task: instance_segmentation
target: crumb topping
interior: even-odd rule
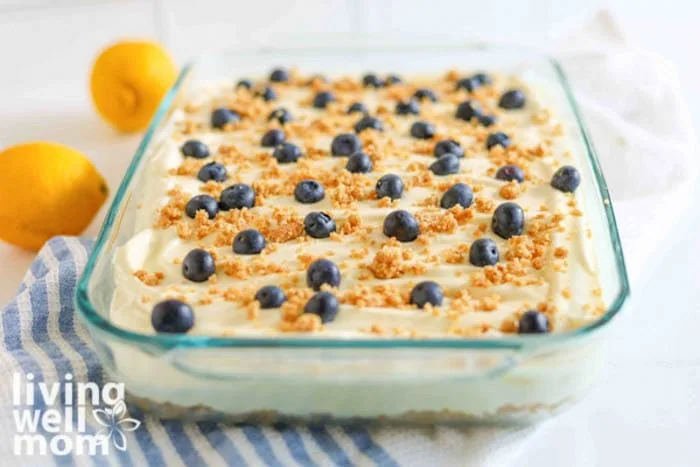
[[[340,77],[328,81],[291,72],[289,83],[259,83],[250,90],[227,85],[204,90],[183,104],[172,136],[178,154],[169,154],[162,178],[168,185],[148,221],[156,233],[173,236],[173,254],[167,253],[167,268],[142,267],[132,275],[153,292],[136,299],[150,305],[156,297],[174,298],[221,313],[238,318],[236,327],[226,327],[225,335],[262,332],[305,333],[332,333],[335,329],[385,338],[398,336],[414,338],[439,335],[461,338],[517,333],[520,315],[531,308],[545,313],[554,327],[604,313],[597,277],[590,277],[586,303],[581,303],[571,268],[581,268],[578,242],[588,244],[593,235],[575,195],[554,190],[549,183],[556,168],[572,163],[573,153],[565,147],[564,128],[554,112],[540,104],[526,84],[514,77],[492,75],[492,81],[469,91],[455,84],[466,75],[453,69],[444,75],[377,88],[364,88],[359,77]],[[337,296],[343,318],[339,324],[303,310],[314,292],[307,286],[306,271],[318,258],[334,261],[343,278],[336,288],[322,287]],[[505,240],[491,230],[495,207],[506,201],[517,203],[525,212],[525,231]],[[185,281],[180,272],[184,256],[193,248],[204,248],[214,259],[216,272],[201,284]],[[372,164],[371,171],[350,171],[347,154],[340,156],[331,148],[336,135],[353,134]],[[384,219],[394,210],[406,210],[415,218],[420,232],[409,243],[386,237]],[[445,297],[441,305],[412,306],[411,291],[420,281],[436,281]],[[481,237],[495,241],[499,256],[495,265],[475,266],[470,262],[470,248]],[[238,234],[254,228],[264,237],[265,247],[256,255],[235,254],[231,247]],[[235,184],[247,185],[256,196],[246,207],[226,209],[221,192]],[[460,148],[459,168],[443,175],[433,167],[447,139]],[[290,162],[277,154],[280,148],[260,143],[269,130],[282,131],[285,142],[295,145],[301,156]],[[278,285],[287,298],[277,309],[262,309],[254,294],[264,285]],[[513,88],[524,89],[528,104],[521,109],[507,110],[498,104],[503,92]],[[323,187],[322,199],[304,204],[297,199],[296,186],[311,179]],[[402,192],[392,197],[378,195],[377,182],[384,174],[396,174],[403,183]],[[320,237],[306,227],[304,218],[315,211],[333,220],[333,228]],[[418,99],[418,115],[397,113],[398,102],[407,102],[420,89],[430,89],[438,100]],[[355,130],[363,113],[348,113],[348,107],[359,101],[368,107],[368,117],[377,118],[383,129]],[[201,208],[190,218],[185,206],[197,194],[210,195],[216,203],[214,215]],[[474,199],[443,205],[445,193],[460,182],[469,186]],[[181,157],[180,146],[190,140],[202,141],[209,149],[208,157]],[[210,125],[211,111],[227,107],[240,117],[214,130]],[[212,161],[226,167],[226,176],[200,182],[197,174]],[[516,165],[524,175],[525,181],[495,179],[503,165]],[[457,107],[469,99],[482,112],[467,121],[456,117]],[[411,125],[420,120],[436,127],[425,139],[412,137]],[[317,107],[316,94],[328,90],[334,97],[323,109]],[[505,133],[508,143],[485,146],[495,132]],[[269,102],[259,96],[268,86],[277,97]],[[278,109],[286,110],[291,117],[283,122]],[[575,319],[558,318],[564,313],[575,315]],[[139,203],[145,213],[149,199]]]

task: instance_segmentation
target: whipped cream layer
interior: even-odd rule
[[[553,173],[562,165],[580,165],[583,155],[572,153],[555,110],[547,108],[536,92],[516,77],[493,76],[493,83],[470,93],[455,90],[455,74],[417,78],[384,88],[361,88],[358,79],[340,78],[328,83],[294,77],[291,84],[271,83],[279,98],[268,103],[254,96],[255,90],[237,89],[230,83],[215,83],[197,90],[173,115],[161,142],[143,165],[143,198],[138,202],[135,235],[118,249],[114,262],[115,293],[109,318],[119,327],[152,334],[151,311],[156,303],[170,297],[188,302],[195,311],[195,325],[188,333],[215,336],[284,336],[355,338],[496,336],[517,332],[517,319],[527,309],[538,309],[547,314],[552,332],[574,329],[594,320],[604,312],[594,250],[579,187],[577,194],[559,192],[549,184]],[[313,293],[306,285],[306,271],[311,260],[325,257],[338,265],[343,279],[334,291],[341,305],[336,319],[321,326],[304,319],[303,306]],[[384,124],[385,132],[365,131],[358,135],[373,161],[373,172],[350,175],[345,169],[348,157],[333,157],[329,152],[334,135],[351,132],[362,114],[346,114],[347,107],[359,100]],[[235,183],[247,183],[256,190],[257,206],[244,212],[220,212],[214,220],[187,218],[183,205],[194,195],[208,193],[217,198],[220,190]],[[491,231],[493,211],[502,202],[515,202],[525,210],[525,234],[505,241]],[[434,145],[445,138],[458,141],[465,151],[458,174],[437,177],[430,172]],[[383,219],[398,208],[411,212],[419,221],[421,234],[415,242],[400,243],[382,234]],[[217,274],[204,283],[193,283],[183,277],[181,260],[194,248],[207,248],[216,258]],[[270,128],[281,128],[304,155],[294,164],[277,164],[271,149],[260,146],[262,135]],[[412,286],[426,280],[438,282],[446,298],[441,306],[419,309],[408,302]],[[231,243],[237,231],[255,227],[266,235],[267,247],[260,255],[235,255]],[[304,234],[303,217],[314,210],[331,214],[338,230],[330,239],[313,239]],[[500,263],[481,268],[469,264],[469,246],[475,239],[492,238],[500,249]],[[460,181],[473,188],[475,201],[469,208],[440,209],[441,194]],[[478,103],[486,114],[495,115],[498,123],[487,127],[455,118],[456,105],[468,99]],[[400,200],[377,200],[373,190],[378,179],[389,172],[401,177],[406,187]],[[300,204],[293,197],[295,183],[310,178],[325,184],[326,198],[315,204]],[[430,88],[439,96],[436,102],[422,101],[420,115],[395,115],[396,102],[407,99],[419,88]],[[261,286],[282,286],[290,300],[280,309],[260,309],[252,297]],[[241,113],[241,121],[223,130],[212,130],[209,121],[212,110],[225,105]],[[226,164],[229,179],[222,183],[198,181],[196,174],[201,165],[215,160]],[[528,98],[525,108],[516,110],[499,109],[498,98],[507,89],[522,89]],[[209,145],[210,157],[200,160],[183,158],[180,147],[191,138]],[[527,177],[522,184],[495,179],[495,171],[508,162],[521,166]],[[424,141],[410,136],[410,126],[417,121],[431,122],[437,129],[435,137]],[[502,130],[514,143],[508,148],[485,149],[488,134]],[[332,90],[338,100],[323,110],[311,106],[316,91]],[[285,107],[295,118],[285,125],[267,119],[269,112]]]

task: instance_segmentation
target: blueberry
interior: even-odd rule
[[[268,116],[267,121],[276,120],[283,125],[289,122],[294,120],[293,116],[287,109],[283,108],[277,108],[271,112]]]
[[[383,86],[384,84],[380,78],[375,74],[369,73],[364,75],[362,79],[363,87],[368,87],[379,88]]]
[[[233,209],[252,208],[255,204],[256,196],[254,190],[249,185],[243,184],[235,184],[221,191],[219,205],[220,209],[226,211]]]
[[[481,108],[475,103],[471,101],[467,100],[459,104],[456,111],[455,116],[457,118],[468,122],[472,120],[472,118],[479,118],[482,114]]]
[[[304,223],[305,231],[310,237],[320,239],[328,238],[332,232],[336,232],[336,226],[335,222],[331,216],[322,212],[311,212],[305,216]]]
[[[352,173],[368,173],[372,171],[373,165],[370,157],[366,153],[358,151],[351,155],[348,159],[346,166],[347,170]]]
[[[234,253],[244,255],[251,255],[258,254],[265,248],[266,244],[265,238],[258,230],[252,229],[247,229],[238,233],[235,237],[233,243],[233,249]]]
[[[499,180],[506,181],[512,181],[514,180],[521,184],[524,180],[524,173],[521,168],[515,165],[505,165],[500,168],[496,173],[495,178]]]
[[[384,129],[382,122],[376,118],[368,116],[366,116],[361,119],[355,124],[354,129],[356,133],[360,133],[365,130],[372,129],[378,131],[383,131]]]
[[[396,104],[395,113],[398,115],[410,115],[408,114],[417,115],[420,113],[420,107],[417,101],[413,99],[410,99],[406,101],[401,101]]]
[[[436,102],[437,100],[437,96],[432,90],[423,88],[425,89],[418,89],[413,95],[413,97],[419,101],[422,101],[426,99],[430,100],[432,102]]]
[[[393,200],[402,198],[404,186],[402,179],[398,176],[394,174],[386,174],[380,178],[377,182],[375,189],[377,199],[388,197]]]
[[[211,127],[218,129],[222,129],[226,125],[230,123],[236,122],[240,120],[240,115],[234,111],[230,109],[226,108],[218,108],[212,112],[211,117]]]
[[[325,196],[325,190],[322,184],[314,180],[304,180],[297,184],[294,191],[294,196],[297,201],[304,204],[311,204],[322,200]]]
[[[253,86],[253,84],[251,80],[247,79],[243,79],[239,80],[236,85],[236,88],[244,88],[250,90]]]
[[[489,85],[493,82],[490,76],[482,72],[472,75],[472,77],[470,77],[481,85]]]
[[[481,82],[473,77],[466,77],[468,78],[463,78],[458,81],[456,85],[456,90],[464,89],[468,92],[472,92],[476,89],[481,86]]]
[[[545,314],[536,310],[529,310],[522,314],[519,321],[518,334],[537,334],[549,332],[549,320]]]
[[[489,151],[493,146],[499,145],[505,148],[511,145],[511,141],[509,137],[505,133],[501,132],[496,132],[488,135],[486,142],[486,147]]]
[[[458,173],[460,168],[460,161],[459,157],[454,154],[450,153],[446,153],[430,165],[429,168],[435,175],[441,176]]]
[[[417,284],[412,290],[410,296],[410,303],[422,308],[427,304],[434,306],[440,306],[443,301],[443,293],[440,287],[436,282],[430,281],[425,281]]]
[[[383,232],[386,237],[394,237],[401,242],[410,242],[415,240],[418,236],[420,232],[419,224],[413,215],[404,210],[398,210],[390,213],[385,219],[383,223]]]
[[[348,156],[361,150],[362,148],[361,141],[355,134],[349,133],[344,133],[336,136],[333,138],[331,146],[331,152],[333,156]]]
[[[227,178],[227,169],[223,164],[215,162],[211,162],[201,167],[198,173],[197,178],[201,181],[206,182],[212,180],[218,182],[224,182]]]
[[[460,158],[464,158],[464,150],[459,143],[454,140],[450,139],[446,139],[438,142],[435,146],[433,152],[434,156],[438,158],[448,153],[454,154]]]
[[[182,265],[182,273],[185,278],[194,282],[203,282],[209,279],[209,277],[215,273],[215,261],[210,253],[202,249],[194,249],[187,254],[183,260]]]
[[[385,82],[387,86],[395,84],[399,84],[403,82],[402,78],[399,76],[395,74],[391,74],[386,77]]]
[[[213,219],[217,214],[219,210],[218,202],[212,196],[201,194],[203,195],[197,195],[190,199],[187,204],[185,210],[188,217],[195,218],[196,214],[199,210],[204,210],[207,214],[209,219]]]
[[[262,309],[278,308],[288,299],[282,289],[273,285],[269,285],[261,288],[257,291],[254,297],[259,303]]]
[[[261,90],[257,91],[255,94],[256,97],[262,97],[264,101],[268,102],[271,101],[276,100],[277,98],[276,92],[270,87],[266,87]]]
[[[457,183],[445,191],[440,201],[440,207],[444,209],[449,209],[457,205],[459,205],[464,208],[470,207],[473,202],[474,197],[471,187],[463,183]]]
[[[497,246],[494,241],[488,238],[481,238],[472,243],[469,254],[469,262],[473,265],[479,267],[494,265],[499,261],[499,252]]]
[[[317,315],[321,318],[321,322],[324,323],[332,322],[335,318],[339,310],[339,303],[336,297],[332,293],[324,291],[316,294],[308,301],[304,308],[304,312]]]
[[[357,112],[364,113],[362,114],[367,114],[368,110],[366,106],[361,102],[355,102],[348,107],[347,113],[350,114]]]
[[[200,159],[207,158],[210,154],[209,149],[207,145],[197,140],[188,140],[182,145],[181,150],[182,154],[186,157],[190,157]]]
[[[508,239],[514,236],[522,235],[524,230],[524,212],[520,206],[512,202],[505,202],[498,206],[495,211],[492,218],[492,231],[504,239]]]
[[[334,94],[328,91],[323,91],[316,94],[313,100],[313,107],[320,109],[325,109],[328,103],[337,101]]]
[[[283,131],[275,128],[268,131],[264,134],[261,140],[261,146],[266,147],[275,147],[285,142],[286,137]]]
[[[524,93],[520,90],[515,89],[507,91],[502,95],[499,101],[499,107],[506,109],[520,109],[524,107],[526,102],[526,98]]]
[[[195,317],[192,308],[185,303],[174,299],[170,299],[158,303],[153,307],[151,315],[151,323],[155,331],[161,333],[187,333],[194,325]]]
[[[338,287],[341,281],[341,274],[336,264],[329,260],[325,259],[319,259],[310,264],[306,277],[308,286],[316,291],[320,290],[322,285],[327,284],[333,287]]]
[[[435,134],[435,126],[427,122],[419,121],[412,124],[410,131],[411,136],[418,139],[428,139],[432,138]]]
[[[283,68],[276,68],[270,73],[269,80],[272,82],[277,82],[279,83],[284,82],[288,82],[290,78],[289,72]]]
[[[563,166],[556,171],[551,180],[551,186],[563,192],[568,192],[573,193],[578,187],[581,181],[581,177],[579,171],[572,166]]]
[[[488,127],[496,123],[497,119],[495,116],[491,115],[481,115],[477,117],[480,124],[485,127]]]
[[[297,161],[302,155],[301,149],[297,146],[291,143],[283,143],[278,145],[273,152],[273,157],[280,163],[292,163]]]

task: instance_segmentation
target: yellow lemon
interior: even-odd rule
[[[87,227],[107,197],[108,189],[105,181],[88,159],[81,153],[61,144],[45,142],[31,142],[10,147],[0,152],[0,239],[27,249],[37,250],[51,237],[57,235],[77,235]]]
[[[133,132],[145,129],[162,99],[177,77],[177,69],[167,54],[158,44],[145,41],[126,41],[112,45],[101,53],[93,65],[90,82],[92,99],[100,115],[118,130],[125,132]]]

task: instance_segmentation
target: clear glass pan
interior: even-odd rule
[[[524,48],[481,45],[432,48],[396,48],[270,49],[207,55],[185,67],[158,110],[118,190],[76,291],[77,307],[99,349],[106,367],[125,382],[135,401],[164,416],[242,420],[321,417],[338,421],[350,418],[408,421],[451,422],[482,420],[526,420],[555,411],[581,396],[592,382],[600,359],[599,333],[621,309],[629,294],[629,286],[613,208],[596,155],[564,74],[556,61]],[[519,74],[533,86],[545,90],[549,105],[555,108],[570,138],[581,170],[584,208],[590,222],[598,258],[606,312],[599,320],[572,332],[544,335],[452,340],[410,339],[228,338],[181,335],[146,335],[119,328],[110,323],[109,313],[114,287],[111,266],[116,249],[134,235],[134,208],[141,196],[142,169],[164,138],[162,129],[183,98],[204,81],[262,75],[277,65],[298,67],[306,73],[349,73],[357,75],[368,70],[406,74],[442,72],[451,67]],[[357,401],[357,390],[363,390],[362,400]],[[138,370],[128,362],[139,361]],[[157,374],[158,385],[151,383]]]

